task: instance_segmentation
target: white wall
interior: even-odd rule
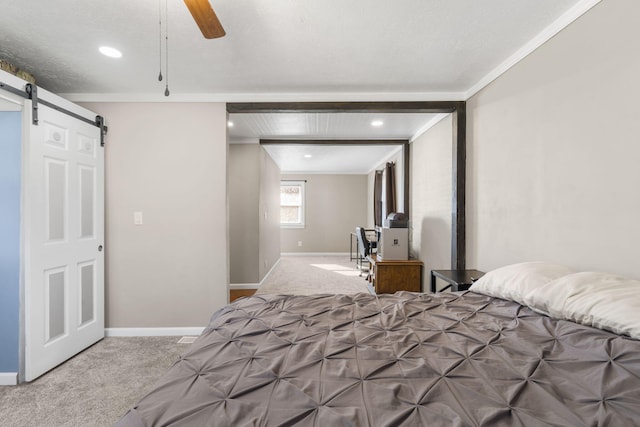
[[[106,327],[179,327],[204,326],[213,312],[227,303],[228,264],[227,229],[227,168],[226,107],[220,103],[93,103],[84,105],[106,118],[109,129],[105,151],[106,189]],[[144,225],[133,225],[133,211],[143,211]]]
[[[452,117],[450,114],[411,143],[411,178],[410,182],[411,196],[411,238],[410,253],[424,262],[423,290],[429,291],[430,271],[434,269],[451,269],[451,242],[452,202],[453,189],[452,185],[453,125]]]
[[[468,102],[467,265],[487,270],[510,263],[528,260],[546,260],[564,263],[581,270],[603,270],[640,278],[640,265],[637,259],[640,230],[640,193],[637,188],[640,181],[640,146],[637,142],[640,90],[638,79],[640,72],[640,2],[633,0],[608,0],[600,3],[475,96]]]

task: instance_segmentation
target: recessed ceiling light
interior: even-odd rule
[[[113,58],[118,58],[122,57],[122,53],[118,50],[114,48],[106,46],[100,46],[99,51],[104,55]]]
[[[310,154],[305,154],[304,157],[307,158],[312,158],[312,155]]]
[[[371,125],[375,127],[378,127],[383,125],[383,121],[381,120],[375,120],[371,122]]]
[[[228,127],[233,127],[234,125],[235,124],[231,121],[228,121],[227,123]]]

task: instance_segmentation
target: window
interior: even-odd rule
[[[287,228],[303,228],[305,224],[305,214],[304,210],[305,194],[305,181],[281,181],[280,190],[280,211],[281,209],[280,220],[281,226]]]

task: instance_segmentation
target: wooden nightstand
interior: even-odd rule
[[[468,290],[472,283],[484,275],[484,272],[476,270],[431,270],[431,292],[437,292],[436,285],[436,279],[438,278],[448,283],[449,284],[439,291],[443,291],[451,287],[451,291],[457,291]]]
[[[393,293],[400,291],[422,292],[422,274],[423,262],[419,260],[392,260],[386,261],[377,259],[375,256],[370,256],[369,260],[371,267],[370,280],[377,294],[386,293]]]

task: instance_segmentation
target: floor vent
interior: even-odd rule
[[[194,342],[197,338],[197,336],[182,336],[178,342],[180,344],[190,344]]]

